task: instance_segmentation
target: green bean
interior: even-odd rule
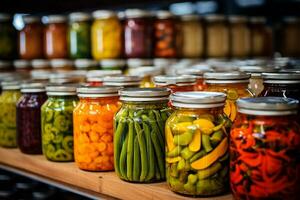
[[[164,160],[165,160],[163,152],[164,152],[164,149],[161,149],[161,148],[157,142],[158,138],[159,139],[157,135],[158,133],[152,130],[151,135],[152,142],[154,146],[154,151],[155,149],[156,156],[158,163],[158,165],[161,177],[164,178],[165,178],[165,173]]]
[[[159,171],[158,166],[159,165],[155,164],[155,176],[157,180],[161,180],[161,176]]]
[[[125,120],[123,120],[121,119],[116,130],[114,137],[114,157],[115,169],[117,174],[120,174],[120,170],[119,165],[121,149],[122,144],[121,143],[121,138],[125,129],[126,129],[127,124],[126,124]]]
[[[162,135],[163,133],[164,135],[164,132],[160,132],[160,131],[157,125],[155,117],[153,112],[150,111],[149,114],[149,122],[151,126],[152,130],[155,130],[153,131],[157,132],[158,140],[159,144],[162,149],[164,149],[165,144],[164,143],[164,139]]]
[[[128,138],[127,155],[127,176],[128,180],[132,180],[133,164],[134,142],[134,127],[133,120],[131,119],[127,119],[129,120],[128,131]]]
[[[210,138],[210,139],[212,142],[212,143],[216,144],[220,142],[223,138],[223,131],[221,130],[217,130],[219,131],[215,131]]]
[[[126,180],[128,180],[126,172],[126,156],[127,152],[128,140],[128,134],[127,134],[124,142],[122,146],[122,148],[120,158],[120,163],[119,168],[121,177],[125,179]]]
[[[151,139],[151,135],[150,130],[148,126],[144,121],[143,123],[143,128],[145,135],[146,138],[147,154],[149,157],[149,171],[146,180],[147,181],[151,180],[155,175],[155,158],[154,151]]]
[[[213,150],[213,149],[210,143],[210,137],[208,135],[204,134],[202,134],[202,144],[204,148],[207,153]]]
[[[190,160],[190,164],[191,163],[204,156],[205,154],[206,156],[206,152],[204,149],[198,152],[190,158],[189,162]]]
[[[135,181],[139,181],[140,177],[141,169],[141,164],[140,149],[138,141],[138,137],[136,136],[134,140],[134,158],[133,163],[134,161],[133,172],[133,180]]]
[[[222,167],[222,165],[218,162],[214,164],[207,168],[202,170],[198,170],[197,175],[199,180],[202,180],[207,178],[217,173]]]
[[[163,136],[164,132],[164,125],[165,125],[159,112],[160,111],[154,110],[152,110],[154,111],[150,113],[150,118],[151,116],[152,115],[153,115],[154,112],[154,114],[156,118],[156,121],[158,125],[160,132]],[[153,117],[154,117],[154,116],[152,116]]]
[[[140,181],[144,181],[148,173],[148,161],[146,148],[145,139],[143,136],[143,132],[142,130],[138,132],[137,133],[140,148],[141,156],[141,170]]]

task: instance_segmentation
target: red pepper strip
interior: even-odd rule
[[[282,161],[279,160],[274,157],[271,156],[267,154],[268,155],[263,156],[262,174],[263,176],[264,181],[269,182],[273,182],[278,176],[281,173],[283,164]]]
[[[288,143],[288,138],[281,133],[275,132],[277,131],[269,130],[271,131],[267,131],[265,135],[266,135],[266,139],[268,142],[272,142],[278,140],[279,140],[285,144],[287,145]]]
[[[252,180],[261,181],[263,180],[262,177],[261,171],[257,170],[251,170],[251,172],[250,176]]]
[[[254,136],[249,135],[245,136],[248,137],[246,139],[246,143],[242,143],[241,146],[241,148],[246,149],[250,148],[254,146],[255,146],[256,143],[254,138],[252,137]]]
[[[272,151],[274,150],[267,149],[266,151],[268,156],[269,155],[270,155],[277,158],[280,158],[288,162],[292,161],[291,160],[291,159],[290,157],[286,155],[286,149],[282,150],[278,152]]]
[[[239,166],[241,170],[241,171],[246,172],[247,172],[249,168],[247,167],[248,166],[243,163],[242,162]]]
[[[230,175],[230,179],[233,184],[237,184],[242,181],[243,177],[240,172],[240,169],[238,165],[235,165],[235,170],[233,171],[231,171]]]
[[[288,133],[289,146],[295,147],[299,147],[300,145],[300,135],[294,132],[295,131],[291,129]]]
[[[251,167],[258,167],[262,162],[262,158],[261,154],[253,153],[243,152],[239,158],[239,160],[240,160],[246,164]]]
[[[261,181],[252,180],[253,182],[254,183],[260,187],[265,188],[265,189],[269,194],[276,193],[282,190],[283,190],[291,185],[286,176],[283,176],[279,181],[275,182],[271,181],[271,182],[266,181],[260,182]]]
[[[264,187],[261,187],[257,185],[253,184],[252,184],[250,188],[250,192],[249,195],[255,197],[259,197],[263,198],[261,197],[266,197],[268,196],[268,192],[266,191]]]
[[[237,194],[239,195],[243,194],[241,195],[246,194],[246,192],[245,187],[241,185],[236,185],[238,186],[231,187],[234,188],[234,192],[235,190]],[[235,196],[237,196],[236,194]]]

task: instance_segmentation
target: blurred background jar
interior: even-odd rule
[[[263,57],[270,56],[272,55],[273,45],[272,47],[273,38],[272,29],[266,25],[266,18],[262,17],[251,17],[250,19],[250,23],[251,43],[251,56],[254,57]]]
[[[12,63],[6,60],[0,60],[0,72],[8,72],[13,70],[13,66]]]
[[[109,76],[118,76],[122,75],[122,71],[120,70],[90,70],[92,71],[88,71],[86,75],[86,79],[87,85],[92,86],[102,86],[103,84],[104,77]]]
[[[74,66],[72,61],[68,59],[52,59],[51,61],[50,59],[50,64],[52,68],[52,70],[57,71],[55,72],[63,71],[61,72],[65,71],[69,71],[74,69]]]
[[[244,16],[231,16],[229,17],[230,37],[230,45],[231,51],[230,56],[233,58],[245,58],[249,56],[250,54],[251,41],[250,40],[250,31],[247,22],[247,18]]]
[[[23,18],[24,25],[23,29],[19,31],[19,55],[21,59],[32,59],[41,58],[44,56],[43,53],[44,44],[43,42],[44,26],[41,22],[41,21],[40,17],[31,15],[24,15]]]
[[[196,83],[194,87],[194,91],[202,91],[206,89],[206,82],[205,84],[203,74],[206,72],[212,71],[209,69],[204,69],[190,68],[186,68],[184,69],[179,69],[175,72],[179,75],[184,76],[194,76],[196,79]]]
[[[206,53],[207,57],[212,58],[227,58],[229,55],[230,51],[230,47],[229,38],[230,40],[229,33],[229,29],[227,25],[225,16],[221,15],[209,15],[205,17],[206,25],[206,37],[207,35],[206,42],[207,40],[206,49]]]
[[[177,40],[176,33],[177,33],[175,17],[174,16],[171,12],[162,10],[156,12],[156,18],[154,21],[154,26],[153,24],[154,30],[154,57],[163,58],[176,58],[177,56],[177,48],[176,38]]]
[[[29,72],[32,70],[31,63],[31,62],[27,60],[19,59],[21,60],[14,60],[13,63],[15,70],[17,73],[28,74],[29,76]]]
[[[100,63],[101,69],[106,70],[124,70],[126,65],[126,61],[123,59],[104,59],[100,61]]]
[[[162,74],[162,70],[163,69],[152,66],[144,66],[140,67],[134,68],[129,69],[128,74],[134,76],[138,76],[142,78],[141,85],[140,87],[143,88],[151,88],[155,87],[153,80],[154,77]]]
[[[155,76],[153,80],[154,80],[155,86],[159,88],[169,88],[171,91],[171,93],[178,92],[189,91],[193,91],[196,83],[196,78],[193,76],[186,76],[168,75],[162,75],[160,76]]]
[[[69,15],[69,19],[68,38],[68,43],[69,57],[73,59],[86,58],[90,58],[91,56],[91,17],[88,13],[80,12],[74,12]]]
[[[35,59],[31,61],[31,64],[33,69],[42,70],[51,70],[51,68],[50,61],[46,59]]]
[[[128,58],[150,58],[152,54],[152,44],[153,46],[152,39],[153,35],[152,34],[153,29],[152,26],[152,20],[150,16],[151,16],[148,11],[137,9],[126,9],[125,14],[126,18],[124,22],[124,56]]]
[[[94,11],[92,15],[93,15],[94,21],[92,25],[91,34],[92,40],[91,38],[92,44],[92,54],[93,58],[97,60],[111,58],[117,58],[121,56],[122,50],[122,29],[121,24],[115,12],[107,10],[97,10],[99,11]]]
[[[122,75],[118,76],[108,76],[104,77],[103,81],[103,85],[106,86],[116,86],[124,88],[133,87],[140,87],[141,82],[141,78],[137,76],[125,76]]]
[[[299,37],[300,35],[300,18],[298,17],[288,17],[284,19],[283,25],[281,29],[282,33],[281,40],[281,48],[282,52],[281,52],[284,56],[291,57],[299,57],[300,55]]]
[[[2,13],[0,13],[0,59],[5,59],[3,60],[11,59],[15,58],[17,53],[17,33],[12,23],[13,21],[13,17],[10,15]]]
[[[67,42],[67,28],[68,30],[67,23],[67,17],[63,15],[48,15],[46,19],[45,35],[44,38],[45,38],[44,45],[44,51],[45,56],[49,59],[58,58],[66,58],[68,55],[68,50],[67,52],[68,47]]]
[[[99,66],[97,61],[92,59],[77,59],[74,61],[74,65],[77,70],[96,70]]]
[[[203,57],[204,55],[204,30],[203,23],[200,19],[200,15],[184,15],[180,17],[181,21],[182,42],[182,47],[181,51],[182,57],[187,58],[196,58]]]

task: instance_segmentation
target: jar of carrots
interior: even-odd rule
[[[300,186],[300,178],[299,174],[300,170],[299,158],[300,150],[300,131],[299,121],[296,116],[297,114],[298,101],[290,98],[276,97],[259,97],[255,98],[245,98],[237,101],[238,111],[238,116],[231,130],[230,139],[230,181],[234,199],[298,199],[298,193]]]
[[[77,93],[80,100],[78,105],[74,110],[73,116],[74,126],[74,151],[75,161],[78,167],[83,170],[94,171],[108,171],[114,169],[113,144],[113,118],[120,106],[118,93],[119,87],[102,87],[84,86],[77,89]]]

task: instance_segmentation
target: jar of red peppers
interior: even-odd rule
[[[120,70],[91,70],[86,74],[86,78],[88,85],[93,86],[101,86],[103,85],[103,81],[104,77],[109,76],[118,76],[122,74],[122,71]]]
[[[263,73],[262,76],[264,80],[264,89],[261,94],[261,96],[271,96],[284,97],[293,98],[299,100],[300,100],[300,74],[296,73]]]
[[[169,88],[173,94],[173,92],[182,91],[180,92],[187,91],[193,91],[196,83],[196,78],[193,76],[172,76],[165,75],[163,76],[155,76],[154,78],[155,86],[158,87],[162,87]]]
[[[22,95],[17,104],[17,136],[18,146],[21,152],[28,154],[42,154],[41,135],[41,107],[47,99],[46,91],[45,90],[45,85],[41,83],[29,83],[21,85],[21,91]]]
[[[35,16],[27,15],[23,17],[23,20],[25,25],[23,29],[19,31],[19,52],[20,58],[25,59],[32,59],[39,58],[43,57],[43,40],[44,28],[39,17],[37,16]]]
[[[230,158],[230,171],[231,187],[235,199],[298,199],[298,194],[300,187],[300,175],[299,177],[300,167],[299,159],[300,151],[300,126],[296,116],[299,102],[293,99],[278,97],[260,97],[256,98],[247,98],[238,100],[238,116],[231,131]]]
[[[89,86],[87,87],[81,87],[77,89],[78,96],[80,100],[73,113],[74,127],[74,150],[75,162],[80,169],[91,171],[106,171],[114,169],[113,144],[113,118],[120,106],[118,91],[120,87],[93,87]]]
[[[152,20],[149,13],[147,11],[138,9],[129,9],[125,11],[125,13],[126,18],[124,24],[124,56],[128,58],[150,58],[152,53],[152,29],[153,31],[152,24]]]
[[[67,29],[68,31],[67,23],[67,19],[65,16],[61,15],[49,15],[51,16],[47,16],[47,23],[45,28],[44,43],[44,52],[45,56],[49,59],[58,58],[66,58],[68,55],[68,50],[67,52],[68,47],[67,42]]]
[[[176,41],[176,36],[177,30],[175,18],[171,12],[167,11],[157,11],[156,14],[156,19],[154,22],[154,55],[155,57],[164,58],[176,58],[177,56]]]
[[[115,86],[127,88],[128,87],[140,87],[141,81],[141,77],[135,76],[108,76],[104,78],[103,84],[106,86]]]

